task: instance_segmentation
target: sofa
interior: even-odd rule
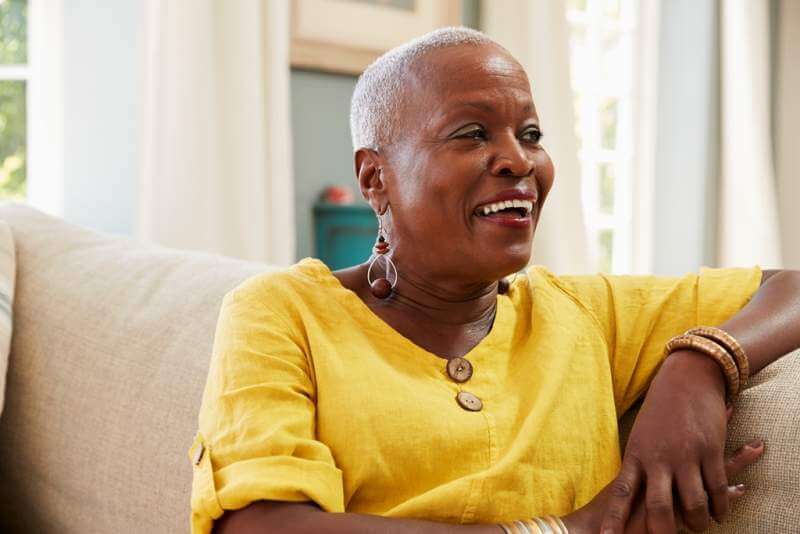
[[[13,230],[17,262],[11,349],[8,365],[5,405],[0,420],[0,533],[187,533],[192,466],[187,451],[192,442],[220,305],[224,294],[246,278],[273,267],[209,254],[176,250],[82,228],[18,203],[0,203],[0,216]],[[767,444],[765,457],[739,478],[749,486],[749,494],[734,505],[730,520],[713,532],[747,533],[800,531],[800,352],[787,356],[756,375],[739,400],[730,426],[729,445],[732,449],[752,437],[763,436]],[[623,435],[633,419],[632,413],[622,420]]]

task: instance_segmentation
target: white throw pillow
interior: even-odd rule
[[[11,230],[7,223],[0,221],[0,414],[2,414],[5,396],[5,388],[13,321],[12,316],[12,308],[15,280],[15,252],[13,238]]]

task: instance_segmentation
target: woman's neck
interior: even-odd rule
[[[458,283],[454,280],[440,280],[402,264],[397,265],[399,276],[392,295],[386,299],[380,299],[373,296],[366,278],[368,263],[333,273],[344,286],[357,294],[371,310],[399,333],[430,352],[445,358],[465,355],[488,334],[492,327],[496,313],[497,299],[497,283],[470,284]]]
[[[450,279],[437,279],[432,275],[415,270],[407,265],[398,266],[398,280],[392,295],[387,301],[387,305],[418,319],[422,319],[440,327],[453,327],[458,328],[490,325],[494,317],[496,307],[497,283],[465,283]]]

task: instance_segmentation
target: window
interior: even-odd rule
[[[28,68],[28,17],[26,0],[0,0],[0,199],[26,199],[27,186],[27,102],[29,69]]]
[[[632,215],[634,188],[632,183],[633,165],[633,86],[635,58],[633,47],[637,17],[635,0],[569,0],[567,18],[569,23],[571,72],[582,179],[583,202],[592,257],[598,259],[597,270],[608,273],[629,273],[632,269],[633,244]]]

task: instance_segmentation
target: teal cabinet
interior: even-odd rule
[[[344,205],[324,203],[317,203],[313,207],[315,255],[333,270],[349,267],[366,261],[371,254],[373,246],[376,240],[378,227],[376,217],[370,206],[361,204]]]

